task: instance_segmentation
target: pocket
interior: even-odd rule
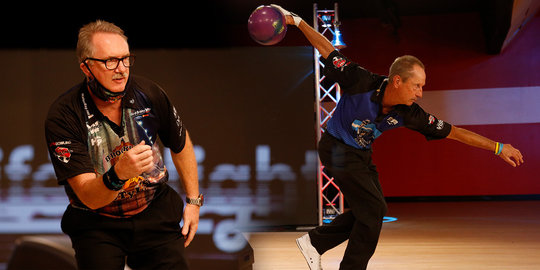
[[[141,217],[147,216],[151,216],[154,218],[158,218],[166,223],[171,222],[177,224],[181,221],[183,213],[183,202],[181,198],[177,192],[173,188],[166,184],[162,184],[159,194],[151,203],[149,207],[142,213]]]
[[[73,227],[71,215],[72,209],[71,205],[68,205],[61,219],[61,229],[65,234],[70,235],[74,226]]]
[[[97,216],[98,214],[93,213],[88,211],[75,208],[70,205],[68,205],[62,217],[61,222],[61,228],[64,233],[71,236],[79,231],[89,229],[87,228],[92,228],[93,224],[100,223]]]
[[[171,207],[169,208],[172,209],[172,213],[175,217],[177,219],[178,223],[181,221],[183,215],[183,211],[184,205],[183,201],[179,194],[173,189],[169,187],[170,188],[169,192],[170,202]]]

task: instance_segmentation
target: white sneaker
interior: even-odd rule
[[[296,242],[299,248],[307,262],[310,269],[311,270],[322,270],[321,260],[321,256],[320,255],[317,251],[312,245],[310,239],[309,234],[306,234],[301,237],[296,239]]]

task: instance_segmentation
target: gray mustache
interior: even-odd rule
[[[126,72],[122,73],[117,73],[113,75],[112,79],[121,79],[126,78],[128,77],[128,73]]]

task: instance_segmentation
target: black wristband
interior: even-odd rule
[[[120,190],[123,186],[127,180],[125,180],[119,179],[114,169],[114,165],[104,174],[103,175],[103,181],[106,187],[111,190],[116,191]]]

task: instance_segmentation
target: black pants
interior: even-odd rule
[[[366,269],[369,260],[374,253],[378,242],[383,220],[387,207],[378,178],[378,174],[371,158],[371,150],[359,150],[346,145],[325,133],[319,143],[319,155],[327,173],[334,178],[349,206],[350,210],[336,217],[330,224],[317,227],[309,232],[312,243],[320,255],[345,241],[349,240],[343,259],[340,265],[340,269],[353,269],[357,270]]]
[[[180,231],[180,223],[183,211],[183,202],[179,195],[170,187],[165,184],[157,190],[158,195],[154,200],[144,211],[133,217],[121,219],[107,217],[87,211],[68,206],[62,219],[62,231],[70,236],[74,248],[79,269],[120,270],[124,268],[126,262],[133,270],[144,269],[189,269],[184,254],[184,240]]]

